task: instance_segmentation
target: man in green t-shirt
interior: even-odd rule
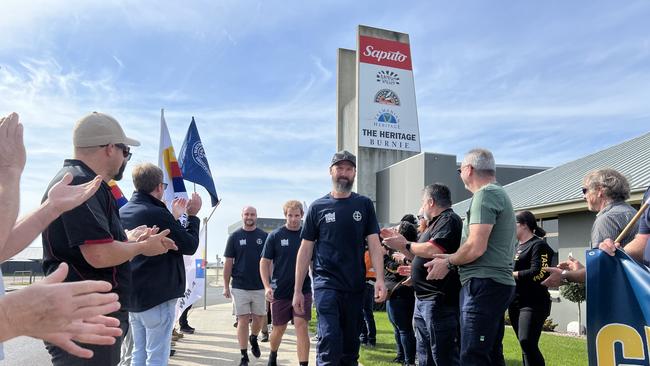
[[[460,365],[505,365],[502,347],[502,341],[504,333],[504,314],[514,294],[515,282],[512,276],[514,249],[516,245],[515,217],[511,201],[503,188],[496,183],[494,156],[490,151],[483,149],[473,149],[467,153],[458,171],[465,186],[473,195],[464,223],[462,244],[455,254],[440,254],[426,265],[429,269],[428,279],[441,279],[451,270],[458,270],[462,286],[460,298],[461,350]]]

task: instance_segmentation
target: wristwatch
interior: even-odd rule
[[[411,242],[407,242],[405,245],[405,249],[410,253],[411,253]]]
[[[450,259],[449,261],[449,256],[447,256],[446,259],[446,263],[448,270],[452,271],[453,270],[455,271],[457,267],[455,265],[451,264]]]

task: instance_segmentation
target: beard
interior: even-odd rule
[[[337,178],[332,178],[334,190],[341,193],[348,193],[352,191],[352,189],[354,182],[354,178],[350,179],[349,179],[341,177]]]
[[[256,224],[255,220],[251,219],[245,219],[244,221],[244,225],[247,227],[251,227],[255,225]]]
[[[124,161],[116,175],[112,178],[116,181],[120,181],[122,179],[123,175],[126,165],[126,163],[128,162]]]

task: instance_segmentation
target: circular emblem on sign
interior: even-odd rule
[[[394,124],[398,124],[398,118],[396,113],[390,110],[383,110],[378,113],[376,117],[376,121],[379,123]]]
[[[195,162],[203,169],[208,176],[210,176],[210,173],[209,168],[207,164],[207,160],[205,154],[202,144],[199,140],[192,145],[192,157]]]
[[[380,89],[376,94],[374,100],[377,103],[388,105],[396,106],[400,106],[400,100],[397,94],[393,91],[389,89]]]
[[[262,239],[260,238],[259,237],[256,241],[257,244],[260,245],[263,243]]]
[[[397,73],[387,70],[380,70],[376,75],[376,81],[387,85],[399,85],[400,83],[400,79]]]
[[[362,217],[361,213],[359,211],[355,211],[352,216],[353,216],[353,219],[358,222],[361,221]]]

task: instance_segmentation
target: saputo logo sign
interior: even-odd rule
[[[365,36],[359,36],[360,62],[385,66],[409,70],[412,70],[410,49],[408,44],[395,41],[376,38]]]

